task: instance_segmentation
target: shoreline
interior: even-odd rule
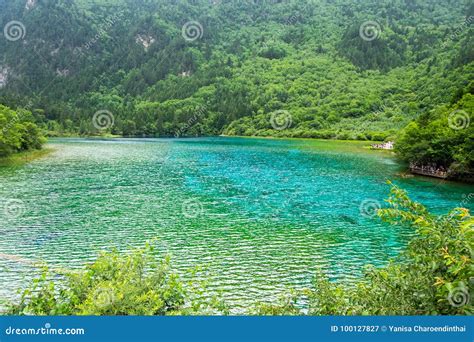
[[[49,136],[48,139],[76,139],[80,138],[87,139],[185,139],[208,138],[232,138],[255,139],[280,140],[296,140],[315,141],[338,142],[349,142],[361,144],[364,143],[370,144],[371,143],[380,143],[383,141],[367,140],[348,140],[334,139],[314,138],[292,137],[263,136],[248,136],[228,135],[224,135],[214,135],[192,136],[182,136],[178,137],[172,136],[134,136],[112,135],[67,135]],[[384,149],[371,149],[377,151],[381,151]],[[384,150],[387,151],[394,151],[392,150]],[[367,147],[370,148],[369,144]]]
[[[131,137],[127,137],[116,135],[90,136],[72,136],[59,136],[49,137],[46,146],[51,139],[108,139],[112,140],[119,139],[171,139],[216,138],[229,138],[252,139],[279,140],[304,141],[317,142],[331,142],[343,144],[357,148],[361,152],[389,154],[396,159],[396,154],[394,150],[382,149],[373,149],[369,144],[377,141],[363,140],[346,140],[334,139],[312,138],[283,137],[267,136],[243,136],[221,135],[177,138],[173,136],[167,137],[145,137],[141,136]],[[25,164],[37,159],[47,156],[56,150],[49,146],[39,150],[25,151],[11,155],[7,157],[0,158],[0,166],[18,165]],[[432,176],[419,174],[411,171],[407,166],[402,174],[410,176],[428,179],[437,179],[441,181],[471,185],[474,182],[456,178],[450,178],[442,179]]]
[[[306,141],[311,142],[321,142],[345,144],[347,146],[351,146],[359,149],[359,152],[370,152],[390,154],[395,157],[396,154],[394,150],[382,149],[375,149],[371,147],[371,144],[376,143],[382,143],[381,141],[363,140],[347,140],[335,139],[313,138],[284,137],[270,136],[248,136],[226,135],[221,134],[221,135],[186,136],[181,137],[169,136],[162,136],[158,137],[154,136],[132,136],[110,135],[104,135],[100,136],[96,135],[88,136],[74,136],[70,135],[66,136],[57,136],[47,138],[49,139],[83,139],[100,140],[105,139],[109,140],[122,139],[135,139],[139,140],[146,139],[167,139],[171,140],[184,139],[217,138],[228,138],[272,140]]]
[[[0,157],[0,166],[4,166],[21,165],[26,164],[30,162],[44,157],[50,154],[56,150],[51,147],[46,147],[39,150],[32,150],[19,152],[6,157]]]

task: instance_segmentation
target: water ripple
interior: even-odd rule
[[[138,140],[130,139],[112,140],[62,139],[50,143],[56,150],[52,155],[27,165],[0,168],[0,198],[16,198],[25,202],[25,212],[21,217],[12,219],[2,216],[0,248],[0,297],[14,298],[17,289],[23,287],[33,275],[33,262],[45,261],[56,267],[76,268],[94,259],[98,251],[105,248],[117,247],[122,250],[143,245],[144,241],[158,236],[158,250],[172,254],[174,266],[182,273],[194,265],[207,265],[210,273],[212,290],[224,290],[225,298],[236,312],[240,312],[257,300],[270,301],[289,288],[302,288],[310,285],[317,270],[324,270],[334,279],[356,279],[367,264],[383,265],[403,249],[412,232],[402,227],[390,227],[375,218],[361,216],[359,205],[367,198],[382,202],[388,193],[385,178],[395,179],[415,197],[423,199],[432,211],[441,212],[457,205],[467,193],[474,192],[472,188],[456,184],[439,185],[426,179],[396,179],[399,168],[391,157],[321,142],[240,139]],[[189,201],[194,202],[193,213],[182,213]]]

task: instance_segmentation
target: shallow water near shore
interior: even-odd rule
[[[474,186],[421,177],[401,178],[400,173],[404,170],[390,152],[366,150],[367,143],[303,140],[226,138],[190,139],[54,139],[47,145],[55,151],[26,165],[0,166],[0,198],[4,201],[15,199],[24,205],[20,216],[13,217],[1,212],[0,269],[0,298],[13,298],[17,289],[26,285],[34,273],[30,262],[45,261],[54,267],[77,268],[95,258],[99,250],[114,247],[124,250],[143,245],[145,241],[158,236],[158,250],[171,253],[174,266],[184,275],[186,269],[198,265],[207,266],[212,290],[221,290],[229,305],[238,312],[257,300],[270,301],[288,288],[302,288],[308,286],[317,270],[322,269],[334,279],[356,279],[366,264],[382,266],[404,248],[412,233],[409,228],[387,225],[372,215],[371,209],[378,205],[384,206],[389,190],[386,180],[390,180],[408,191],[412,198],[423,203],[434,213],[444,213],[455,207],[473,208]]]

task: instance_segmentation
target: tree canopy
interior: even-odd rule
[[[8,28],[17,21],[17,35],[0,39],[0,102],[12,108],[36,108],[33,114],[35,122],[50,135],[77,135],[112,134],[128,136],[194,136],[218,134],[374,140],[396,139],[403,128],[410,124],[401,136],[402,146],[399,150],[404,158],[420,157],[422,161],[468,166],[465,146],[457,142],[450,145],[453,150],[443,157],[437,141],[418,140],[419,126],[439,125],[437,114],[468,101],[469,97],[463,98],[474,75],[474,44],[471,24],[474,17],[474,5],[462,0],[398,1],[376,0],[348,3],[344,0],[303,2],[294,0],[264,1],[153,0],[35,1],[0,1],[0,27]],[[97,112],[108,113],[107,125],[98,127],[94,119]],[[460,139],[468,132],[445,132],[444,141],[453,134]],[[422,141],[435,152],[423,153]],[[471,106],[466,107],[467,116],[472,116]],[[410,140],[418,142],[411,147],[405,145]]]

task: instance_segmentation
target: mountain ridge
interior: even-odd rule
[[[473,78],[473,46],[470,21],[473,6],[464,1],[356,1],[348,5],[343,1],[314,1],[303,3],[291,1],[129,1],[27,1],[0,1],[2,28],[14,19],[25,27],[25,37],[15,41],[1,40],[2,55],[0,64],[7,75],[0,93],[0,102],[13,108],[26,107],[33,111],[37,124],[54,134],[97,134],[105,132],[129,136],[174,136],[177,131],[186,136],[226,134],[381,140],[392,137],[420,114],[452,101],[456,93],[462,92]],[[96,111],[108,111],[113,115],[114,125],[103,130],[96,128],[91,119]],[[270,122],[275,113],[291,118],[291,125],[281,130]],[[187,124],[201,107],[207,109],[192,126]],[[194,24],[188,33],[198,35],[186,37],[186,24]]]

